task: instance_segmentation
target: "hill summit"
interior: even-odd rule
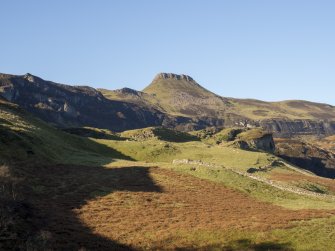
[[[192,117],[198,116],[203,117],[222,117],[226,107],[225,102],[223,98],[211,92],[200,85],[190,76],[182,74],[181,75],[170,73],[158,73],[150,85],[145,88],[142,92],[152,95],[158,100],[160,105],[165,111],[174,115]]]
[[[143,92],[154,95],[160,98],[164,98],[167,95],[175,95],[175,92],[185,92],[192,96],[199,97],[217,96],[213,93],[212,93],[200,85],[191,77],[187,75],[181,74],[180,75],[172,73],[158,73],[155,77],[149,86],[144,89]]]
[[[181,80],[194,81],[193,78],[187,75],[182,74],[180,75],[172,73],[160,73],[156,75],[155,79],[170,79]]]

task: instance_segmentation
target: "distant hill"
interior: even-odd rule
[[[145,88],[142,92],[152,95],[158,100],[161,107],[168,112],[175,112],[179,115],[212,116],[224,117],[228,114],[233,114],[253,120],[260,120],[277,118],[288,119],[310,119],[314,120],[321,119],[335,119],[335,107],[330,105],[296,100],[277,102],[266,102],[258,100],[248,99],[243,99],[225,98],[217,95],[207,90],[201,86],[190,77],[185,75],[181,75],[162,73],[156,76],[150,85]]]
[[[160,73],[153,79],[152,83],[142,91],[133,90],[128,88],[112,91],[104,89],[96,89],[85,86],[72,86],[59,84],[41,79],[30,74],[19,76],[0,74],[0,94],[9,101],[17,104],[48,122],[63,128],[84,126],[109,129],[115,131],[120,131],[155,126],[161,126],[184,131],[192,131],[214,126],[218,128],[231,127],[262,127],[280,137],[290,137],[294,135],[330,135],[335,134],[335,107],[330,105],[296,100],[277,102],[267,102],[250,99],[238,99],[222,97],[205,89],[189,76],[169,73]]]

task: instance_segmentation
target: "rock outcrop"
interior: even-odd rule
[[[133,89],[129,88],[121,88],[123,89],[118,89],[113,92],[119,93],[123,95],[128,95],[141,96],[142,93]]]
[[[15,103],[40,118],[59,127],[80,127],[85,126],[109,129],[115,131],[119,131],[144,127],[161,125],[165,119],[165,115],[156,109],[149,107],[143,107],[125,102],[106,99],[100,92],[93,88],[85,86],[72,86],[54,83],[29,74],[22,76],[14,76],[8,75],[0,77],[0,94],[9,101]]]
[[[276,147],[276,154],[286,160],[300,167],[308,170],[320,176],[331,178],[335,178],[335,154],[329,151],[320,148],[315,145],[310,144],[298,139],[280,139],[275,139]]]
[[[215,142],[217,144],[229,145],[233,145],[241,149],[248,150],[264,151],[273,153],[275,150],[275,145],[272,134],[265,131],[261,128],[255,128],[251,129],[245,128],[244,129],[238,128],[228,128],[222,130],[217,133],[210,136]]]
[[[335,121],[323,120],[298,120],[276,119],[269,120],[265,120],[255,123],[262,127],[266,130],[273,132],[274,135],[278,137],[288,137],[300,135],[330,135],[335,134]]]
[[[235,145],[239,146],[241,149],[262,151],[271,152],[271,153],[275,151],[275,144],[273,138],[272,133],[269,133],[260,128],[256,128],[252,129],[247,129],[237,135],[235,141]]]
[[[182,74],[180,75],[172,73],[161,73],[157,74],[154,80],[157,79],[169,79],[182,80],[191,81],[195,82],[192,77],[191,77],[187,75]]]
[[[271,153],[275,151],[275,145],[272,134],[267,133],[267,134],[262,135],[261,137],[253,138],[254,139],[238,140],[236,141],[236,145],[240,147],[241,149],[252,150],[259,150],[268,152],[272,152]]]

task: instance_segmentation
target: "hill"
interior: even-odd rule
[[[329,105],[297,100],[277,102],[266,102],[258,100],[225,98],[217,95],[205,89],[195,82],[190,76],[162,73],[156,76],[150,85],[143,90],[144,93],[150,94],[160,101],[160,105],[165,111],[183,116],[198,117],[196,118],[210,117],[206,119],[216,121],[216,125],[229,126],[234,126],[238,125],[247,126],[261,126],[272,132],[284,135],[297,134],[330,134],[334,133],[334,122],[329,122],[335,120],[335,107]]]
[[[194,126],[184,127],[185,130],[200,129],[208,126],[225,127],[232,127],[236,126],[245,127],[262,127],[269,131],[273,132],[277,136],[288,137],[299,134],[313,135],[332,135],[335,131],[335,108],[330,105],[297,100],[284,101],[280,102],[266,102],[258,100],[248,99],[238,99],[221,97],[205,89],[189,76],[169,73],[160,73],[154,79],[150,85],[145,88],[142,92],[132,90],[132,92],[122,91],[113,91],[103,90],[103,95],[110,99],[120,100],[123,99],[137,104],[140,103],[153,106],[165,113],[176,116],[190,118],[193,123],[198,125],[198,127]]]
[[[144,93],[150,94],[160,101],[164,109],[171,112],[176,111],[182,114],[202,116],[202,115],[209,116],[211,113],[220,116],[220,112],[224,113],[232,113],[251,120],[260,120],[277,118],[288,119],[310,119],[314,120],[321,119],[335,119],[335,107],[325,104],[316,103],[300,100],[293,100],[278,102],[267,102],[251,99],[241,99],[225,98],[217,95],[207,90],[194,81],[190,76],[184,75],[180,75],[169,73],[159,73],[154,79],[150,85],[143,90]],[[213,113],[216,108],[217,113]],[[205,113],[201,113],[204,109]]]
[[[18,106],[4,100],[0,100],[0,159],[2,163],[8,163],[20,161],[31,161],[52,162],[56,163],[60,162],[65,163],[85,163],[90,162],[94,163],[95,160],[99,162],[106,158],[107,163],[113,158],[126,158],[126,157],[110,148],[102,146],[87,138],[79,137],[66,133],[49,125],[41,120],[36,118]]]
[[[0,74],[0,94],[9,101],[17,104],[21,107],[37,116],[47,122],[60,127],[80,127],[84,126],[101,128],[105,128],[117,131],[156,125],[160,125],[164,118],[163,114],[151,107],[141,107],[134,104],[130,104],[126,102],[108,100],[98,91],[93,88],[85,86],[70,86],[46,81],[30,74],[22,76],[17,76],[5,74]]]
[[[17,76],[5,74],[0,75],[0,94],[9,101],[18,104],[23,108],[50,123],[62,128],[75,127],[91,127],[107,129],[118,131],[154,126],[161,126],[186,131],[197,130],[214,126],[219,128],[228,127],[262,127],[280,137],[290,137],[297,134],[306,135],[331,135],[335,133],[335,108],[329,105],[303,101],[266,102],[258,100],[224,98],[205,89],[189,76],[169,73],[160,73],[154,79],[151,84],[142,91],[138,91],[127,88],[111,91],[104,89],[96,89],[85,86],[72,86],[54,83],[29,74],[22,76]]]
[[[178,115],[204,117],[211,117],[215,116],[219,117],[223,117],[227,104],[224,99],[205,89],[190,77],[186,75],[178,75],[170,73],[161,73],[156,76],[150,85],[145,88],[143,92],[155,97],[160,103],[160,105],[166,112]]]
[[[0,155],[1,160],[0,171],[0,187],[1,250],[21,249],[40,250],[97,250],[182,249],[265,250],[270,249],[285,250],[290,249],[313,250],[323,248],[334,249],[333,227],[335,211],[334,198],[335,190],[332,180],[318,177],[288,163],[268,152],[260,151],[257,147],[250,150],[240,149],[237,145],[219,144],[209,138],[202,141],[192,135],[162,128],[147,128],[128,131],[117,134],[110,131],[93,128],[74,128],[63,131],[47,124],[16,105],[2,99],[0,103],[1,120]],[[254,141],[262,138],[266,134],[259,129],[242,130],[235,135],[233,140]],[[227,135],[227,130],[210,137]]]

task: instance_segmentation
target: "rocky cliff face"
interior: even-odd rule
[[[272,152],[271,153],[275,151],[275,145],[272,134],[264,134],[264,135],[258,138],[251,139],[247,140],[237,140],[236,143],[237,146],[242,149],[251,150],[259,150],[268,152]]]
[[[288,137],[300,135],[331,135],[335,134],[335,121],[321,120],[314,121],[312,120],[297,120],[275,119],[267,120],[258,122],[257,124],[267,130],[273,132],[275,136],[280,137]]]
[[[256,128],[252,129],[246,129],[242,130],[242,132],[237,134],[236,136],[235,143],[239,148],[249,150],[258,150],[262,151],[271,152],[271,153],[275,151],[275,145],[272,134],[265,131],[261,128]]]
[[[300,167],[308,170],[320,176],[331,178],[335,178],[335,155],[331,152],[320,148],[315,145],[310,144],[297,139],[275,139],[276,147],[276,155],[277,155],[294,164]]]
[[[278,119],[256,120],[251,120],[240,116],[235,114],[231,114],[227,113],[223,118],[208,117],[203,119],[211,125],[216,126],[220,128],[227,127],[254,128],[261,127],[266,131],[273,134],[274,137],[284,138],[288,138],[293,136],[304,135],[309,135],[324,136],[335,135],[335,121],[329,120],[315,120],[307,119],[293,120],[277,118]]]
[[[172,73],[159,73],[159,75],[158,73],[154,79],[154,81],[158,79],[169,79],[182,80],[191,81],[195,82],[192,77],[191,77],[187,75],[182,74],[180,75]]]
[[[157,125],[161,125],[165,118],[164,114],[154,109],[141,107],[134,104],[130,104],[125,102],[108,100],[98,91],[93,88],[85,86],[71,86],[59,84],[44,80],[29,74],[22,76],[13,76],[7,75],[0,77],[0,89],[1,95],[11,102],[18,104],[23,108],[46,121],[61,127],[75,127],[88,126],[102,128],[106,128],[117,131]]]
[[[216,144],[229,146],[232,145],[239,148],[246,150],[266,151],[272,153],[275,151],[275,145],[272,134],[265,131],[261,128],[252,128],[254,129],[247,128],[243,128],[243,129],[235,127],[236,128],[227,128],[217,132],[215,130],[207,131],[200,131],[199,137],[203,139],[212,139]]]

